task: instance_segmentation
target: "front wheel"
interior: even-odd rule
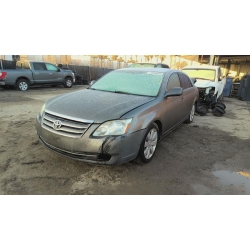
[[[64,87],[67,88],[71,88],[73,86],[73,82],[72,78],[68,77],[66,77],[64,83]]]
[[[138,156],[139,156],[142,162],[147,163],[151,161],[154,155],[156,150],[159,137],[159,131],[158,126],[154,123],[152,123],[148,128],[146,133],[141,143],[141,144]]]
[[[24,79],[21,79],[17,81],[16,86],[16,90],[27,91],[29,88],[30,84],[28,80]]]
[[[184,121],[184,123],[189,124],[193,122],[195,111],[195,104],[193,104],[189,117]]]

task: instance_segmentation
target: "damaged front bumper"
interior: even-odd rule
[[[92,134],[100,124],[92,124],[80,138],[73,138],[57,134],[50,130],[48,130],[41,125],[41,118],[38,114],[36,121],[36,126],[37,132],[39,139],[43,144],[47,148],[55,152],[73,159],[91,163],[96,163],[108,165],[119,165],[136,158],[139,152],[140,144],[144,136],[146,131],[142,130],[129,134],[122,135],[118,136],[96,137],[91,137]]]
[[[215,93],[215,89],[211,87],[207,88],[198,88],[199,92],[199,99],[200,101],[203,100],[210,104],[211,103],[213,103],[217,101],[217,97]]]

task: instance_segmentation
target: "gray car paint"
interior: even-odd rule
[[[77,139],[59,135],[46,129],[41,126],[42,117],[38,114],[36,125],[38,135],[40,140],[50,149],[72,158],[89,162],[100,163],[100,160],[71,156],[76,152],[87,155],[106,154],[112,155],[110,161],[101,161],[102,164],[109,164],[113,165],[120,164],[133,159],[137,156],[141,143],[149,125],[154,122],[158,125],[160,132],[160,136],[162,136],[170,131],[188,118],[191,111],[192,106],[198,98],[198,91],[195,86],[183,91],[182,95],[178,96],[170,96],[165,98],[167,82],[171,74],[179,71],[175,70],[158,68],[142,69],[134,68],[132,69],[119,69],[123,71],[161,72],[165,74],[164,78],[157,97],[147,97],[130,95],[93,90],[89,89],[56,97],[48,101],[46,105],[46,110],[50,112],[58,113],[58,116],[65,115],[72,119],[82,119],[91,120],[94,122],[83,135],[81,138]],[[133,118],[132,122],[127,134],[120,136],[113,136],[93,138],[92,134],[100,123],[110,120],[118,119]]]
[[[58,68],[58,72],[54,72],[49,70],[35,70],[33,66],[33,63],[39,63],[36,61],[29,61],[29,63],[30,69],[0,69],[0,71],[7,72],[6,78],[2,81],[1,80],[1,85],[6,86],[15,86],[18,80],[21,79],[27,79],[30,83],[30,85],[40,84],[53,83],[59,83],[63,84],[66,77],[72,77],[74,83],[75,81],[74,73],[70,70],[66,70]],[[46,64],[46,62],[42,62],[40,63]]]
[[[47,109],[51,111],[56,113],[74,117],[78,117],[80,114],[84,114],[84,119],[88,120],[92,120],[96,123],[101,123],[108,120],[113,120],[119,118],[126,113],[131,110],[139,106],[151,101],[155,99],[155,97],[140,96],[114,93],[96,90],[86,89],[64,96],[60,96],[53,99],[53,102],[47,105]],[[71,108],[73,104],[74,108]]]

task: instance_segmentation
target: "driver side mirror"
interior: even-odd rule
[[[174,96],[178,96],[182,95],[183,91],[184,90],[180,87],[175,87],[171,89],[166,92],[165,97],[166,98],[167,97]]]
[[[59,68],[57,68],[57,72],[60,72],[62,70]]]

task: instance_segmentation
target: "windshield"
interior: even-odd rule
[[[216,71],[212,69],[183,69],[182,71],[186,73],[190,78],[203,79],[214,81],[215,79],[215,75]]]
[[[164,76],[164,74],[159,72],[152,72],[148,71],[144,72],[128,72],[114,71],[104,76],[92,85],[90,89],[102,90],[103,91],[124,93],[136,95],[151,96],[157,96]]]

